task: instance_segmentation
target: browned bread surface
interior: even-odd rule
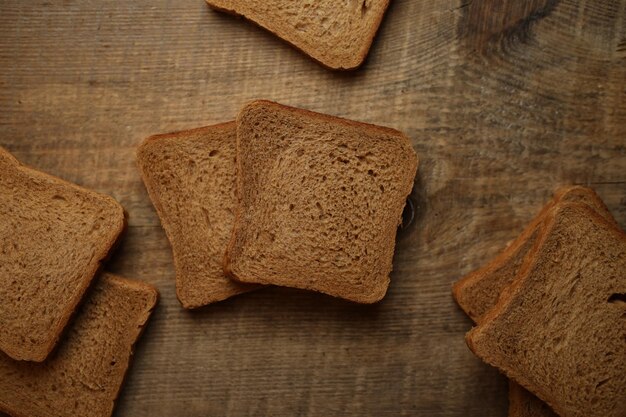
[[[418,164],[417,157],[407,137],[395,130],[351,121],[262,101],[256,101],[244,107],[238,116],[238,213],[233,234],[225,260],[225,270],[234,278],[243,282],[270,284],[313,290],[361,303],[373,303],[383,298],[388,287],[397,230],[406,198],[411,191]]]
[[[533,249],[533,255],[527,257],[515,282],[505,289],[498,303],[485,317],[481,324],[469,332],[466,339],[470,348],[486,362],[500,369],[507,375],[546,402],[562,417],[623,417],[626,409],[626,302],[626,235],[586,205],[573,203],[565,203],[552,210],[546,220],[544,228]]]
[[[58,349],[43,363],[14,361],[0,352],[0,410],[16,417],[107,417],[111,415],[133,352],[133,347],[157,302],[158,292],[151,286],[141,282],[128,280],[108,274],[103,274],[91,289]]]
[[[208,4],[215,9],[242,16],[268,30],[331,69],[353,69],[361,65],[367,55],[374,37],[389,4],[389,0],[352,0],[339,2],[334,0],[296,1],[271,0],[207,0]]]
[[[151,137],[145,140],[137,152],[137,160],[143,179],[172,247],[176,273],[177,298],[185,308],[197,308],[256,288],[256,286],[240,284],[229,279],[223,274],[222,261],[233,227],[236,198],[236,126],[233,122],[198,129]]]
[[[524,230],[506,249],[490,262],[477,270],[472,272],[454,284],[453,289],[453,296],[460,306],[476,323],[480,323],[483,316],[496,304],[503,289],[513,282],[529,250],[533,245],[539,233],[540,226],[549,212],[555,205],[565,202],[578,202],[586,204],[618,228],[616,222],[602,201],[592,189],[580,186],[568,186],[558,190],[553,198],[530,223]]]
[[[43,361],[53,349],[103,260],[117,241],[125,226],[124,209],[113,199],[22,165],[6,151],[0,149],[0,350],[16,360]]]

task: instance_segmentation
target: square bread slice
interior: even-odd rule
[[[524,230],[506,249],[490,262],[477,270],[472,272],[454,284],[453,289],[453,296],[459,305],[474,322],[480,323],[483,316],[495,306],[502,290],[513,282],[529,250],[533,245],[539,233],[540,226],[552,208],[561,203],[568,202],[578,202],[586,204],[616,227],[619,227],[603,202],[592,189],[580,186],[568,186],[557,190],[554,197],[529,224]]]
[[[544,401],[561,417],[623,417],[626,404],[626,242],[626,235],[586,205],[577,203],[564,203],[552,209],[532,250],[532,255],[526,258],[515,281],[505,289],[498,303],[466,337],[469,348],[484,361],[496,367]]]
[[[101,264],[117,241],[125,226],[124,209],[112,198],[83,188],[22,165],[5,150],[0,149],[0,350],[17,360],[43,361],[53,349]]]
[[[375,303],[384,297],[390,280],[396,233],[407,197],[411,191],[418,164],[417,156],[406,136],[395,130],[288,107],[265,101],[256,101],[244,107],[238,117],[238,206],[236,223],[225,259],[225,271],[236,280],[248,283],[270,284],[312,290],[361,303]]]
[[[107,417],[111,416],[133,353],[133,348],[157,302],[158,294],[154,287],[138,281],[132,281],[108,274],[103,274],[91,289],[58,349],[43,363],[14,361],[0,352],[0,410],[14,416],[43,417]]]
[[[389,4],[389,0],[351,0],[339,2],[335,0],[296,1],[274,0],[206,0],[213,9],[242,16],[273,33],[328,68],[345,70],[354,69],[363,63]]]
[[[229,279],[223,274],[222,261],[233,228],[236,199],[236,122],[231,122],[192,130],[150,137],[144,141],[137,150],[137,161],[145,184],[172,247],[176,273],[176,288],[177,296],[183,307],[190,309],[207,305],[256,288],[257,286],[240,284]]]

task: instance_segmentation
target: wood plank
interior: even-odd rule
[[[472,356],[462,338],[471,325],[450,297],[450,283],[490,258],[519,233],[559,185],[574,183],[592,185],[624,228],[626,222],[626,0],[445,0],[393,0],[364,68],[352,73],[331,73],[262,30],[240,20],[210,11],[201,0],[184,2],[161,0],[53,0],[39,1],[3,0],[0,4],[0,144],[27,164],[116,197],[129,212],[129,232],[108,266],[111,271],[157,284],[162,294],[161,303],[141,342],[115,416],[204,416],[208,415],[501,416],[506,414],[507,380]],[[286,289],[264,289],[191,313],[181,309],[174,292],[174,274],[169,246],[135,167],[134,148],[147,135],[232,120],[241,104],[258,97],[359,120],[391,126],[408,133],[422,160],[412,199],[417,209],[415,221],[399,234],[390,294],[378,306],[358,307],[325,296]]]

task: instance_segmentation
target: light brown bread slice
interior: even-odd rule
[[[480,323],[482,318],[497,302],[501,292],[506,287],[514,280],[525,257],[529,250],[533,245],[539,233],[540,226],[550,211],[555,205],[566,202],[578,202],[586,204],[607,220],[617,227],[616,222],[602,201],[592,189],[580,186],[569,186],[557,190],[554,197],[529,224],[518,238],[513,241],[506,249],[490,262],[477,270],[472,272],[454,284],[453,289],[453,296],[459,305],[474,322]]]
[[[626,235],[584,204],[566,203],[552,209],[534,246],[532,256],[527,257],[516,280],[504,290],[499,302],[467,336],[468,346],[483,360],[496,367],[544,401],[562,417],[623,417],[626,404],[626,273]]]
[[[223,275],[222,260],[233,228],[236,199],[236,126],[234,122],[192,130],[150,137],[137,150],[137,161],[146,186],[172,247],[176,271],[176,286],[178,299],[185,308],[197,308],[257,288],[234,282]]]
[[[519,385],[512,381],[509,381],[509,412],[508,417],[558,417],[550,408],[549,406],[532,394]]]
[[[256,101],[244,107],[238,116],[238,189],[239,203],[234,231],[225,260],[225,271],[240,282],[280,285],[317,291],[361,303],[373,303],[383,298],[388,287],[397,230],[406,199],[412,188],[418,162],[408,138],[397,130],[355,122],[263,101]]]
[[[124,209],[113,199],[24,166],[4,150],[0,150],[0,350],[17,360],[43,361],[53,349],[75,309],[91,282],[101,263],[107,256],[125,227]]]
[[[355,68],[361,65],[367,56],[371,44],[389,4],[389,0],[347,0],[343,1],[329,0],[286,1],[282,0],[207,0],[208,4],[214,9],[242,16],[264,28],[291,44],[328,68],[346,70]]]
[[[58,349],[43,363],[23,362],[15,361],[0,353],[0,410],[17,417],[106,417],[111,416],[133,353],[133,348],[157,302],[158,294],[154,287],[138,281],[132,281],[108,274],[103,274],[91,289]]]
[[[616,222],[602,201],[592,189],[580,186],[568,186],[560,189],[556,192],[554,197],[533,220],[520,236],[496,258],[484,267],[471,273],[456,283],[453,288],[453,294],[458,303],[473,320],[478,322],[495,304],[503,288],[509,285],[518,273],[523,260],[532,246],[539,232],[540,223],[545,220],[550,210],[555,206],[563,202],[578,202],[586,204],[607,220],[616,226]],[[509,417],[556,417],[555,413],[543,402],[513,381],[509,381]]]

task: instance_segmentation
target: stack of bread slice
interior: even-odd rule
[[[383,298],[389,285],[396,234],[406,200],[412,189],[418,163],[417,156],[405,135],[393,129],[361,123],[290,107],[267,101],[255,101],[242,108],[236,121],[199,129],[148,138],[138,149],[138,163],[147,188],[172,247],[175,265],[177,295],[184,308],[197,308],[264,285],[277,285],[316,291],[360,303],[374,303]]]
[[[574,186],[559,190],[553,199],[528,226],[521,235],[490,263],[465,277],[454,285],[453,294],[460,306],[478,325],[465,337],[470,349],[485,362],[496,367],[510,378],[510,416],[521,416],[602,417],[623,417],[626,409],[626,273],[626,235],[618,226],[606,207],[592,189]]]
[[[133,346],[157,301],[157,291],[147,284],[99,272],[103,262],[118,240],[125,226],[125,216],[122,207],[113,199],[24,166],[5,150],[0,149],[0,410],[15,416],[110,416],[131,358]]]

